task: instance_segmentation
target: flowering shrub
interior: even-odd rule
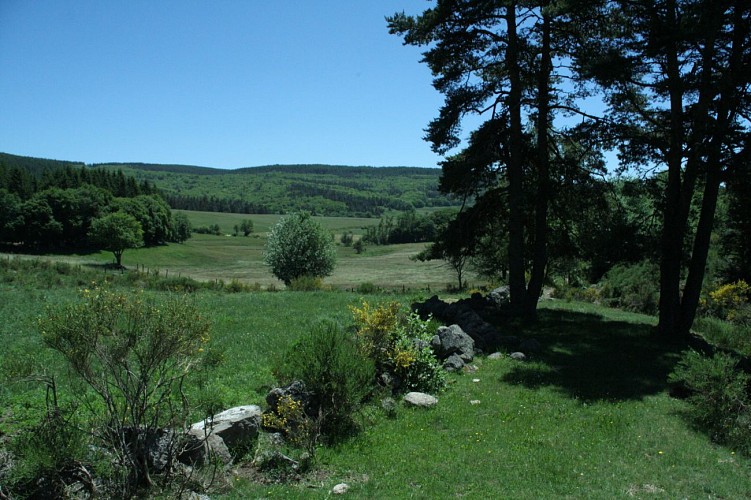
[[[306,448],[310,448],[311,441],[315,442],[315,437],[313,431],[313,426],[310,418],[305,413],[304,408],[302,403],[289,395],[284,395],[278,401],[275,412],[269,411],[262,414],[261,422],[263,427],[270,430],[282,433],[287,439],[290,444]],[[312,447],[314,450],[314,443]]]
[[[375,362],[378,375],[388,374],[387,379],[392,379],[393,390],[413,390],[427,392],[437,392],[445,386],[445,375],[430,347],[430,341],[434,334],[430,321],[423,321],[416,313],[403,314],[399,303],[392,302],[373,307],[364,301],[361,308],[351,307],[362,350]]]
[[[38,322],[43,342],[63,355],[74,373],[88,385],[99,400],[99,405],[85,405],[107,424],[93,432],[111,452],[116,453],[126,470],[123,489],[127,493],[144,486],[151,486],[152,480],[149,463],[149,440],[160,428],[182,424],[191,410],[181,391],[186,378],[202,359],[209,340],[209,324],[187,296],[173,296],[159,303],[143,293],[121,293],[93,284],[91,288],[82,289],[80,301],[50,309]]]
[[[349,306],[355,323],[360,344],[366,355],[375,362],[377,366],[388,361],[395,342],[395,337],[399,319],[400,303],[393,301],[373,307],[367,302],[363,300],[362,307]]]
[[[739,280],[734,283],[724,284],[709,292],[708,297],[701,300],[700,306],[704,314],[737,323],[745,323],[751,321],[751,305],[749,300],[751,297],[751,286],[743,280]]]

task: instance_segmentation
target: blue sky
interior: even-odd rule
[[[227,169],[270,164],[316,163],[358,165],[435,167],[440,159],[422,139],[426,125],[436,115],[443,99],[431,86],[430,70],[420,62],[420,49],[403,46],[399,38],[388,34],[384,17],[399,10],[415,15],[431,5],[424,0],[236,0],[193,1],[139,0],[0,0],[0,151],[22,155],[96,163],[109,161],[188,164]]]

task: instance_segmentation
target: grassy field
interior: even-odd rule
[[[265,288],[270,287],[283,288],[283,283],[275,278],[261,260],[267,232],[279,219],[280,215],[252,215],[185,211],[194,227],[219,224],[224,236],[196,234],[184,243],[131,250],[124,252],[123,265],[130,268],[144,268],[173,276],[187,276],[201,281],[234,280],[251,285],[256,283]],[[424,249],[425,243],[381,246],[368,246],[365,252],[358,255],[351,247],[337,246],[338,262],[333,275],[326,278],[324,283],[337,288],[353,288],[367,282],[390,289],[406,287],[417,288],[445,289],[449,284],[455,285],[456,275],[440,261],[416,262],[409,259]],[[336,217],[315,217],[334,234],[337,241],[343,232],[351,232],[358,236],[363,234],[365,227],[378,223],[378,219]],[[103,265],[114,261],[110,251],[84,255],[48,256],[44,258],[80,264]],[[253,220],[254,233],[247,237],[231,237],[232,227],[246,219]],[[477,284],[475,277],[469,274],[471,284]]]
[[[525,362],[477,357],[475,373],[453,375],[436,408],[424,411],[399,406],[395,418],[387,418],[376,400],[361,415],[362,433],[334,448],[319,448],[317,469],[297,484],[262,484],[252,481],[246,463],[236,466],[231,484],[214,498],[325,498],[336,483],[349,482],[351,498],[745,498],[751,490],[751,460],[713,443],[704,434],[693,429],[684,417],[685,403],[667,396],[666,379],[680,353],[680,348],[655,342],[650,334],[654,318],[582,304],[548,301],[541,304],[540,321],[534,325],[498,324],[503,333],[535,337],[543,344],[543,352]],[[274,383],[272,368],[276,357],[315,322],[325,318],[350,325],[349,305],[359,304],[363,297],[348,291],[313,292],[195,293],[196,305],[212,319],[212,346],[223,353],[224,361],[202,387],[225,406],[263,403],[264,394]],[[91,278],[53,269],[40,279],[6,274],[0,282],[0,334],[4,347],[0,355],[0,436],[37,416],[44,407],[44,387],[28,378],[35,373],[58,374],[62,390],[67,388],[64,368],[57,356],[41,345],[35,322],[46,306],[72,299],[78,283],[85,283]],[[424,297],[412,294],[395,297],[406,304]],[[373,295],[366,298],[374,303],[387,298]],[[188,392],[197,394],[195,385]]]
[[[540,341],[544,350],[524,362],[478,356],[476,373],[452,374],[436,409],[416,410],[399,405],[395,418],[388,418],[375,399],[360,416],[361,434],[333,448],[319,447],[315,471],[292,484],[257,483],[246,461],[234,467],[231,481],[211,497],[242,498],[326,498],[335,484],[346,481],[354,498],[699,498],[745,498],[751,490],[751,460],[715,443],[686,420],[686,403],[668,396],[666,379],[680,355],[681,348],[656,342],[651,335],[655,319],[578,302],[544,301],[537,324],[500,323],[496,326],[505,334],[534,337]],[[425,265],[408,260],[422,245],[371,246],[363,256],[340,245],[337,272],[325,281],[338,289],[318,292],[234,293],[202,291],[193,294],[197,307],[212,319],[212,348],[221,354],[223,363],[186,389],[193,401],[209,396],[224,407],[246,404],[264,405],[264,396],[274,384],[273,368],[279,355],[316,322],[327,318],[348,327],[352,320],[347,306],[360,304],[364,297],[347,289],[368,281],[408,293],[364,296],[370,302],[396,299],[406,305],[434,294],[425,287],[442,287],[453,279],[451,273],[435,264]],[[67,373],[59,356],[42,345],[35,322],[48,306],[72,300],[79,289],[99,280],[111,256],[103,254],[64,256],[77,266],[52,265],[39,272],[7,269],[0,272],[0,337],[0,448],[19,428],[37,421],[45,407],[45,391],[39,376],[56,376],[64,402],[73,400]],[[257,234],[247,237],[197,235],[184,244],[128,251],[124,258],[125,265],[207,280],[237,280],[281,287],[260,262],[265,233],[278,216],[252,217]],[[227,214],[189,213],[195,225],[219,224],[228,228],[248,216]],[[330,230],[359,232],[369,219],[323,218]],[[164,293],[151,291],[158,300]]]

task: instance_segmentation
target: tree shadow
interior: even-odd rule
[[[527,361],[521,362],[500,379],[504,382],[530,388],[553,387],[572,398],[588,401],[636,400],[665,391],[668,387],[668,376],[686,345],[664,342],[654,337],[651,325],[609,320],[597,315],[558,310],[539,310],[539,320],[533,325],[522,326],[524,335],[538,339],[542,345],[540,352],[529,356]]]

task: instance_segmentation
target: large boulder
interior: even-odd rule
[[[502,308],[506,307],[510,305],[510,288],[508,285],[504,285],[497,288],[488,293],[487,299],[491,304],[498,308]]]
[[[443,326],[439,327],[431,342],[431,346],[435,353],[437,358],[443,360],[454,354],[456,354],[462,361],[467,362],[472,361],[474,354],[474,341],[458,324],[454,324],[447,327]]]
[[[261,423],[261,408],[256,405],[247,405],[228,409],[205,420],[193,424],[188,431],[188,435],[197,438],[202,445],[202,449],[197,447],[193,451],[192,460],[197,461],[205,460],[208,452],[213,453],[224,462],[230,461],[235,457],[247,451],[258,436]]]

